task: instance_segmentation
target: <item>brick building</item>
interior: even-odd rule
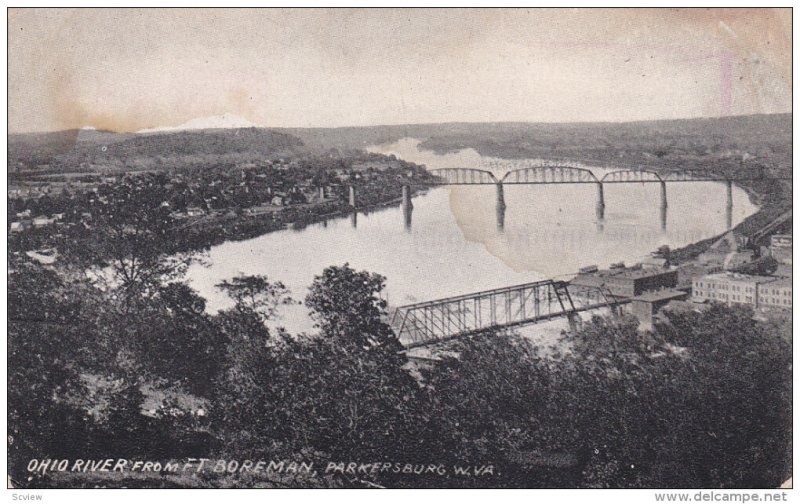
[[[639,267],[617,268],[586,273],[581,273],[570,283],[580,286],[604,288],[609,290],[614,296],[629,297],[634,297],[647,292],[676,287],[678,280],[678,271],[658,268],[645,268]]]

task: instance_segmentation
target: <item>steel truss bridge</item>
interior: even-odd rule
[[[596,199],[595,212],[598,225],[603,223],[605,215],[605,201],[604,188],[606,184],[643,183],[653,183],[660,184],[660,219],[662,231],[667,229],[667,184],[682,182],[724,182],[726,186],[726,200],[725,211],[727,228],[731,229],[733,222],[733,183],[748,180],[766,180],[764,169],[736,174],[720,174],[691,169],[662,172],[646,169],[621,169],[607,172],[599,178],[591,170],[566,163],[544,163],[512,164],[493,163],[489,165],[494,171],[475,168],[444,168],[428,170],[434,178],[423,180],[411,180],[403,183],[403,205],[406,222],[406,226],[410,228],[412,206],[409,185],[439,186],[456,185],[494,185],[496,190],[498,230],[504,227],[505,204],[504,185],[557,184],[593,184],[596,188]],[[502,167],[522,166],[507,171],[502,177],[495,175]],[[355,189],[351,186],[350,205],[356,207]],[[774,180],[791,180],[791,177],[769,177]]]
[[[567,317],[572,328],[578,323],[577,313],[607,307],[614,309],[619,305],[629,302],[629,298],[615,297],[607,289],[572,285],[563,281],[546,280],[398,307],[392,315],[390,323],[400,340],[406,348],[420,347],[475,334],[491,329],[502,329],[532,324],[557,318]]]
[[[432,169],[428,172],[435,176],[435,180],[421,182],[426,185],[478,185],[501,184],[581,184],[634,183],[702,182],[730,182],[750,180],[760,180],[766,178],[763,173],[727,176],[696,170],[678,170],[661,173],[646,169],[622,169],[609,172],[599,178],[588,169],[564,165],[538,165],[508,170],[501,179],[489,170],[470,168],[450,168]]]

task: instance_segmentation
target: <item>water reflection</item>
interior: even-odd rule
[[[733,228],[733,184],[729,179],[726,183],[726,227],[728,230]]]
[[[402,209],[405,227],[406,231],[411,231],[412,225],[412,220],[413,206],[410,188],[405,184],[402,188]]]
[[[412,228],[413,205],[403,205],[402,211],[403,209],[404,227],[407,232],[411,232]]]

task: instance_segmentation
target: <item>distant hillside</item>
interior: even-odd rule
[[[75,129],[62,131],[43,133],[8,134],[8,165],[10,170],[22,167],[34,167],[38,165],[50,163],[54,157],[68,152],[77,143],[80,130]]]
[[[302,141],[290,135],[260,128],[243,128],[239,129],[213,129],[171,132],[162,134],[145,134],[135,135],[123,141],[106,146],[106,155],[115,156],[213,155],[218,155],[234,153],[247,153],[269,155],[277,151],[302,146]],[[79,144],[75,147],[80,151],[83,146]],[[86,146],[85,150],[94,148],[94,146]]]
[[[648,159],[659,159],[673,156],[692,157],[722,156],[727,154],[777,158],[787,161],[791,159],[791,114],[728,117],[724,118],[634,122],[630,123],[542,124],[498,124],[475,128],[468,125],[459,125],[443,133],[435,134],[423,142],[423,147],[440,152],[472,146],[483,154],[511,158],[538,157],[563,157],[602,160],[625,159],[636,163]]]
[[[156,162],[162,166],[177,158],[190,157],[196,162],[211,162],[222,156],[238,158],[262,158],[287,154],[303,146],[303,141],[293,136],[272,130],[260,128],[241,128],[237,129],[214,129],[142,134],[103,132],[92,130],[74,130],[54,133],[14,135],[9,144],[9,166],[32,170],[41,165],[50,165],[50,170],[65,171],[83,171],[87,166],[100,167],[109,167],[114,169],[152,167]]]
[[[374,144],[391,143],[405,137],[422,139],[421,147],[441,153],[472,147],[484,155],[508,158],[565,158],[589,162],[639,166],[659,164],[673,166],[700,167],[714,163],[752,160],[773,169],[784,171],[791,169],[791,113],[718,118],[609,123],[459,123],[333,128],[243,128],[188,130],[174,132],[139,134],[83,130],[9,136],[9,165],[11,169],[38,170],[77,171],[140,169],[157,169],[186,163],[201,165],[223,161],[235,162],[266,157],[287,156],[300,151],[321,153],[334,149],[342,150],[361,149]]]
[[[423,139],[422,147],[441,153],[471,147],[483,154],[509,158],[538,157],[571,157],[590,158],[594,155],[603,160],[613,153],[615,157],[625,157],[626,152],[635,151],[655,157],[663,157],[675,149],[700,155],[729,150],[739,150],[754,155],[758,153],[791,157],[791,114],[775,114],[711,118],[647,121],[624,123],[455,123],[339,128],[290,128],[278,130],[299,137],[309,147],[320,149],[340,148],[358,148],[379,143],[390,143],[404,137]]]

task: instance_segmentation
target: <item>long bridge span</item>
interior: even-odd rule
[[[530,166],[508,170],[502,177],[497,176],[491,171],[485,169],[456,167],[432,169],[427,171],[436,177],[432,180],[418,181],[414,184],[429,185],[485,185],[501,183],[506,184],[582,184],[631,183],[712,182],[732,182],[775,178],[788,181],[789,177],[766,177],[763,169],[736,173],[724,174],[693,169],[679,169],[661,172],[645,168],[626,168],[609,171],[599,178],[591,170],[575,166],[556,164]]]
[[[721,173],[690,169],[679,169],[668,171],[659,171],[643,168],[628,168],[609,171],[600,177],[590,170],[579,166],[555,163],[542,163],[508,170],[503,176],[495,175],[498,170],[492,171],[484,169],[459,167],[432,169],[428,171],[434,177],[427,179],[411,179],[402,181],[403,192],[402,203],[405,217],[408,225],[413,207],[409,186],[494,185],[496,189],[498,228],[502,228],[506,206],[503,188],[507,185],[592,184],[596,187],[596,203],[595,208],[596,220],[600,226],[604,220],[606,205],[604,191],[605,184],[651,183],[660,185],[660,210],[662,230],[666,230],[667,210],[667,184],[676,183],[719,182],[726,184],[726,222],[728,230],[732,227],[733,191],[733,183],[754,180],[791,180],[791,177],[768,177],[763,169],[755,170],[741,170],[737,172]],[[353,208],[357,207],[356,187],[350,185],[349,203]],[[492,166],[495,170],[500,166]]]
[[[554,319],[566,317],[573,328],[578,322],[577,313],[607,307],[614,309],[630,300],[626,298],[612,295],[607,289],[572,285],[564,281],[544,280],[398,307],[391,316],[390,324],[405,347],[412,348],[429,345],[479,333],[491,329],[501,329],[527,325]]]
[[[628,168],[609,171],[600,177],[588,169],[566,163],[550,163],[544,162],[507,170],[503,176],[494,175],[499,172],[500,165],[492,165],[493,171],[484,169],[459,167],[432,169],[428,171],[434,177],[425,179],[402,179],[402,204],[406,227],[410,228],[413,205],[411,199],[411,186],[492,185],[496,187],[497,227],[503,230],[506,206],[504,192],[504,185],[591,184],[596,187],[595,217],[600,230],[604,225],[606,204],[604,190],[605,184],[617,184],[648,183],[660,185],[660,220],[662,232],[667,230],[667,184],[676,183],[718,182],[726,185],[726,201],[725,212],[727,229],[731,229],[733,224],[733,183],[756,180],[791,180],[790,176],[767,176],[763,168],[724,173],[710,172],[692,169],[677,169],[669,171],[657,171],[645,168]],[[349,185],[349,204],[354,209],[358,208],[356,185]]]

